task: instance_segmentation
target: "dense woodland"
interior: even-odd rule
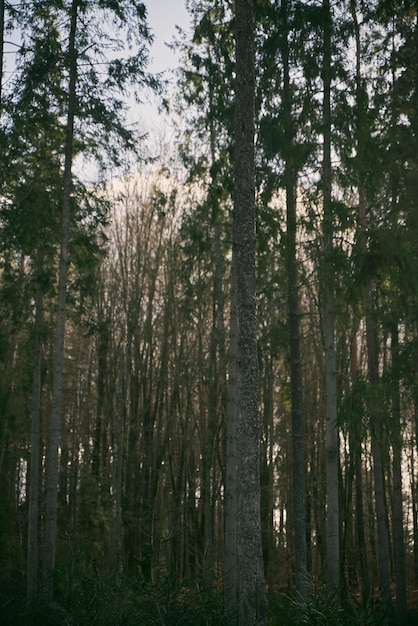
[[[147,20],[147,4],[134,0],[0,0],[0,186],[0,619],[2,624],[366,624],[413,623],[417,604],[418,574],[418,0],[232,0],[186,0],[193,28],[173,41],[181,63],[174,80],[147,72],[152,36]],[[177,131],[170,141],[153,137],[130,122],[135,98],[167,110]]]

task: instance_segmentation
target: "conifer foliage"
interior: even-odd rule
[[[134,0],[34,0],[22,3],[0,2],[0,580],[0,623],[147,624],[402,624],[415,619],[418,576],[418,346],[417,287],[418,3],[364,2],[360,0],[186,0],[192,26],[173,43],[181,63],[171,88],[147,71],[152,34],[147,19],[147,3]],[[171,145],[154,140],[150,160],[144,131],[128,123],[128,113],[152,92],[171,110],[177,134]]]

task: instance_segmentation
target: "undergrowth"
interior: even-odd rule
[[[89,572],[70,568],[58,573],[55,582],[55,596],[53,602],[46,602],[41,599],[29,604],[24,600],[23,585],[15,587],[15,593],[6,595],[0,591],[0,625],[5,626],[212,626],[233,626],[237,623],[236,616],[224,611],[221,580],[212,580],[205,586],[199,586],[195,581],[185,580],[180,584],[167,577],[160,577],[151,584],[138,577]],[[270,603],[267,626],[412,626],[418,623],[416,616],[410,615],[399,621],[393,616],[386,615],[379,603],[375,602],[364,605],[351,601],[340,604],[327,593],[325,585],[320,582],[309,581],[309,594],[306,602],[301,602],[292,594],[276,593]]]

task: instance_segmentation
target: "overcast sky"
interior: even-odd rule
[[[152,60],[152,64],[150,68],[153,71],[162,71],[166,69],[174,69],[177,65],[177,61],[172,51],[167,48],[164,42],[171,42],[176,34],[176,24],[187,31],[189,24],[189,16],[185,8],[185,4],[184,0],[146,0],[145,3],[147,7],[148,15],[148,23],[155,37],[151,52]]]
[[[190,29],[190,17],[185,8],[185,0],[145,0],[148,14],[148,24],[154,36],[154,42],[150,52],[151,62],[147,69],[151,72],[168,72],[165,78],[170,78],[169,71],[177,68],[179,63],[175,53],[167,47],[166,43],[172,42],[176,35],[176,25],[187,31]],[[164,127],[164,118],[158,115],[157,108],[157,102],[152,98],[153,102],[145,103],[136,110],[131,111],[131,116],[135,119],[139,118],[149,131],[158,131]]]

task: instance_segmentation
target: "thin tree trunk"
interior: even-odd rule
[[[47,461],[45,535],[45,540],[43,570],[43,589],[45,597],[52,597],[53,591],[53,578],[55,566],[57,525],[57,510],[59,467],[58,453],[60,441],[62,416],[63,412],[63,387],[65,332],[67,277],[68,273],[72,175],[74,123],[76,102],[77,64],[75,44],[77,17],[78,0],[73,0],[71,8],[71,20],[68,55],[69,63],[69,85],[68,100],[67,129],[64,158],[63,199],[61,243],[59,267],[56,323],[54,346],[53,383],[52,392],[52,404]]]
[[[390,553],[388,529],[388,524],[385,501],[385,483],[381,444],[382,440],[382,430],[379,416],[374,408],[370,406],[372,428],[371,443],[373,462],[374,491],[375,495],[375,507],[377,530],[377,543],[379,578],[379,583],[382,600],[386,610],[391,611],[392,607],[390,566]],[[370,287],[365,292],[366,324],[367,355],[368,365],[368,379],[372,387],[376,388],[379,380],[378,369],[378,362],[376,346],[376,334],[375,325],[371,311],[371,298]]]
[[[275,566],[275,554],[276,540],[274,528],[275,493],[274,476],[274,460],[273,456],[275,443],[274,430],[274,357],[267,348],[264,360],[263,375],[263,427],[260,464],[261,470],[261,509],[262,529],[264,574],[268,590],[268,603],[273,602],[274,592]]]
[[[392,512],[393,542],[393,548],[396,589],[396,611],[399,619],[404,620],[407,610],[406,567],[406,559],[403,520],[402,475],[402,466],[401,462],[402,452],[402,433],[399,380],[399,350],[398,327],[397,323],[394,323],[391,333],[392,343],[392,365],[393,387],[393,418],[394,422],[393,427],[394,430],[392,438],[393,462],[393,489]]]
[[[323,5],[325,14],[324,31],[323,76],[324,93],[323,106],[323,170],[322,174],[323,194],[323,243],[324,247],[323,272],[323,332],[325,355],[326,413],[326,491],[327,497],[326,520],[327,568],[327,586],[330,593],[339,596],[340,590],[340,548],[339,525],[339,490],[338,481],[339,459],[339,442],[337,422],[337,390],[336,367],[334,274],[332,257],[333,245],[333,219],[331,185],[331,108],[330,104],[331,84],[331,47],[332,25],[329,0],[324,0]]]
[[[375,415],[376,411],[371,406],[371,422],[372,426],[371,443],[373,462],[373,470],[377,532],[377,543],[379,578],[380,589],[383,602],[387,610],[392,610],[392,601],[390,583],[390,553],[388,531],[388,525],[385,502],[384,474],[381,445],[382,439],[382,433],[379,415]],[[376,388],[379,381],[377,348],[377,344],[375,324],[372,313],[372,287],[369,283],[363,289],[363,297],[364,303],[367,351],[368,379],[372,387]],[[360,244],[364,254],[366,251],[366,231],[367,227],[366,206],[366,194],[364,185],[360,181],[359,188],[359,210]]]
[[[232,303],[230,325],[229,367],[227,409],[226,442],[226,466],[225,489],[225,523],[224,556],[225,580],[225,603],[228,610],[235,611],[237,606],[238,580],[237,534],[238,514],[238,486],[237,463],[237,434],[238,426],[236,364],[237,342],[237,320],[235,300],[236,284],[234,255],[233,255],[231,275],[231,299]]]
[[[359,456],[356,462],[355,475],[355,533],[357,557],[361,581],[362,599],[364,605],[366,605],[370,598],[370,594],[371,590],[369,574],[367,564],[367,556],[365,536],[364,521],[363,492],[363,474],[361,456]]]
[[[203,458],[202,500],[203,506],[203,581],[205,585],[209,584],[213,560],[213,508],[212,504],[213,498],[213,491],[212,480],[215,438],[215,429],[217,422],[217,386],[216,363],[216,319],[214,319],[212,325],[209,352],[210,365],[209,366],[210,376],[208,396],[209,402],[209,407],[206,411],[203,405],[200,411],[201,417],[206,414],[205,435],[202,442]],[[199,355],[202,365],[204,355],[202,350]],[[201,394],[201,402],[203,403],[204,394]],[[216,314],[214,309],[214,317]]]
[[[100,476],[104,461],[103,456],[103,438],[105,414],[106,380],[106,373],[110,341],[109,320],[106,314],[105,303],[97,302],[97,309],[98,329],[96,350],[97,368],[96,386],[97,392],[96,420],[93,439],[93,445],[91,463],[91,473],[98,481]]]
[[[281,12],[283,28],[282,58],[283,66],[283,109],[285,133],[285,176],[287,221],[286,254],[288,289],[288,312],[291,388],[292,455],[292,490],[295,563],[295,578],[296,592],[302,601],[306,600],[308,591],[307,586],[306,504],[305,487],[305,431],[303,409],[302,371],[300,353],[299,293],[297,263],[297,226],[296,197],[297,175],[294,162],[294,132],[291,108],[291,87],[290,82],[287,1],[281,3]]]
[[[40,430],[41,408],[41,394],[42,384],[41,380],[42,364],[43,305],[43,293],[39,283],[36,288],[35,303],[34,347],[34,359],[32,389],[32,413],[31,436],[31,449],[29,475],[29,502],[28,525],[27,566],[27,600],[32,601],[38,593],[38,538],[40,467]]]
[[[355,551],[357,567],[359,573],[362,596],[362,601],[365,607],[369,600],[371,588],[370,583],[370,579],[367,564],[367,555],[364,522],[363,487],[363,477],[361,428],[359,433],[357,430],[350,438],[350,449],[355,456],[355,522]],[[359,373],[357,337],[357,332],[355,332],[351,342],[351,376],[352,384],[354,385]]]
[[[363,604],[366,606],[370,598],[371,588],[367,562],[366,538],[364,524],[363,485],[362,447],[361,446],[361,433],[356,433],[356,436],[352,438],[354,440],[352,444],[350,438],[350,444],[356,452],[357,457],[355,463],[355,543],[356,559],[360,576],[361,587]],[[354,384],[358,375],[357,332],[353,338],[351,348],[351,377]]]
[[[235,6],[236,66],[235,110],[234,199],[234,213],[233,236],[236,274],[237,344],[238,452],[237,456],[239,484],[238,507],[238,534],[239,594],[239,626],[265,623],[260,501],[258,383],[257,326],[255,292],[255,187],[254,124],[255,63],[254,50],[254,12],[252,0],[237,0]]]
[[[375,410],[371,408],[372,413],[371,417],[372,431],[371,435],[372,449],[376,520],[378,541],[377,546],[378,556],[379,582],[383,603],[387,609],[391,609],[392,603],[390,584],[390,556],[385,499],[384,474],[381,447],[381,427],[378,415],[374,414]],[[359,176],[358,188],[359,192],[359,210],[360,250],[364,255],[367,250],[367,242],[366,191],[364,181],[364,141],[365,131],[363,122],[365,113],[363,104],[364,100],[361,72],[361,58],[360,31],[357,17],[355,0],[351,0],[350,7],[355,28],[356,46],[356,91],[357,113],[357,145]],[[379,381],[377,347],[375,324],[372,313],[372,284],[366,284],[363,289],[363,296],[365,316],[368,374],[368,380],[372,387],[376,387]]]
[[[126,346],[126,352],[123,357],[124,358],[121,384],[122,388],[118,396],[116,416],[116,423],[114,427],[114,453],[112,479],[113,512],[112,521],[110,547],[110,570],[116,574],[121,564],[123,551],[123,530],[122,507],[123,472],[125,457],[125,441],[127,422],[127,408],[128,396],[132,371],[132,343],[133,339],[132,326],[129,311],[128,312]]]

